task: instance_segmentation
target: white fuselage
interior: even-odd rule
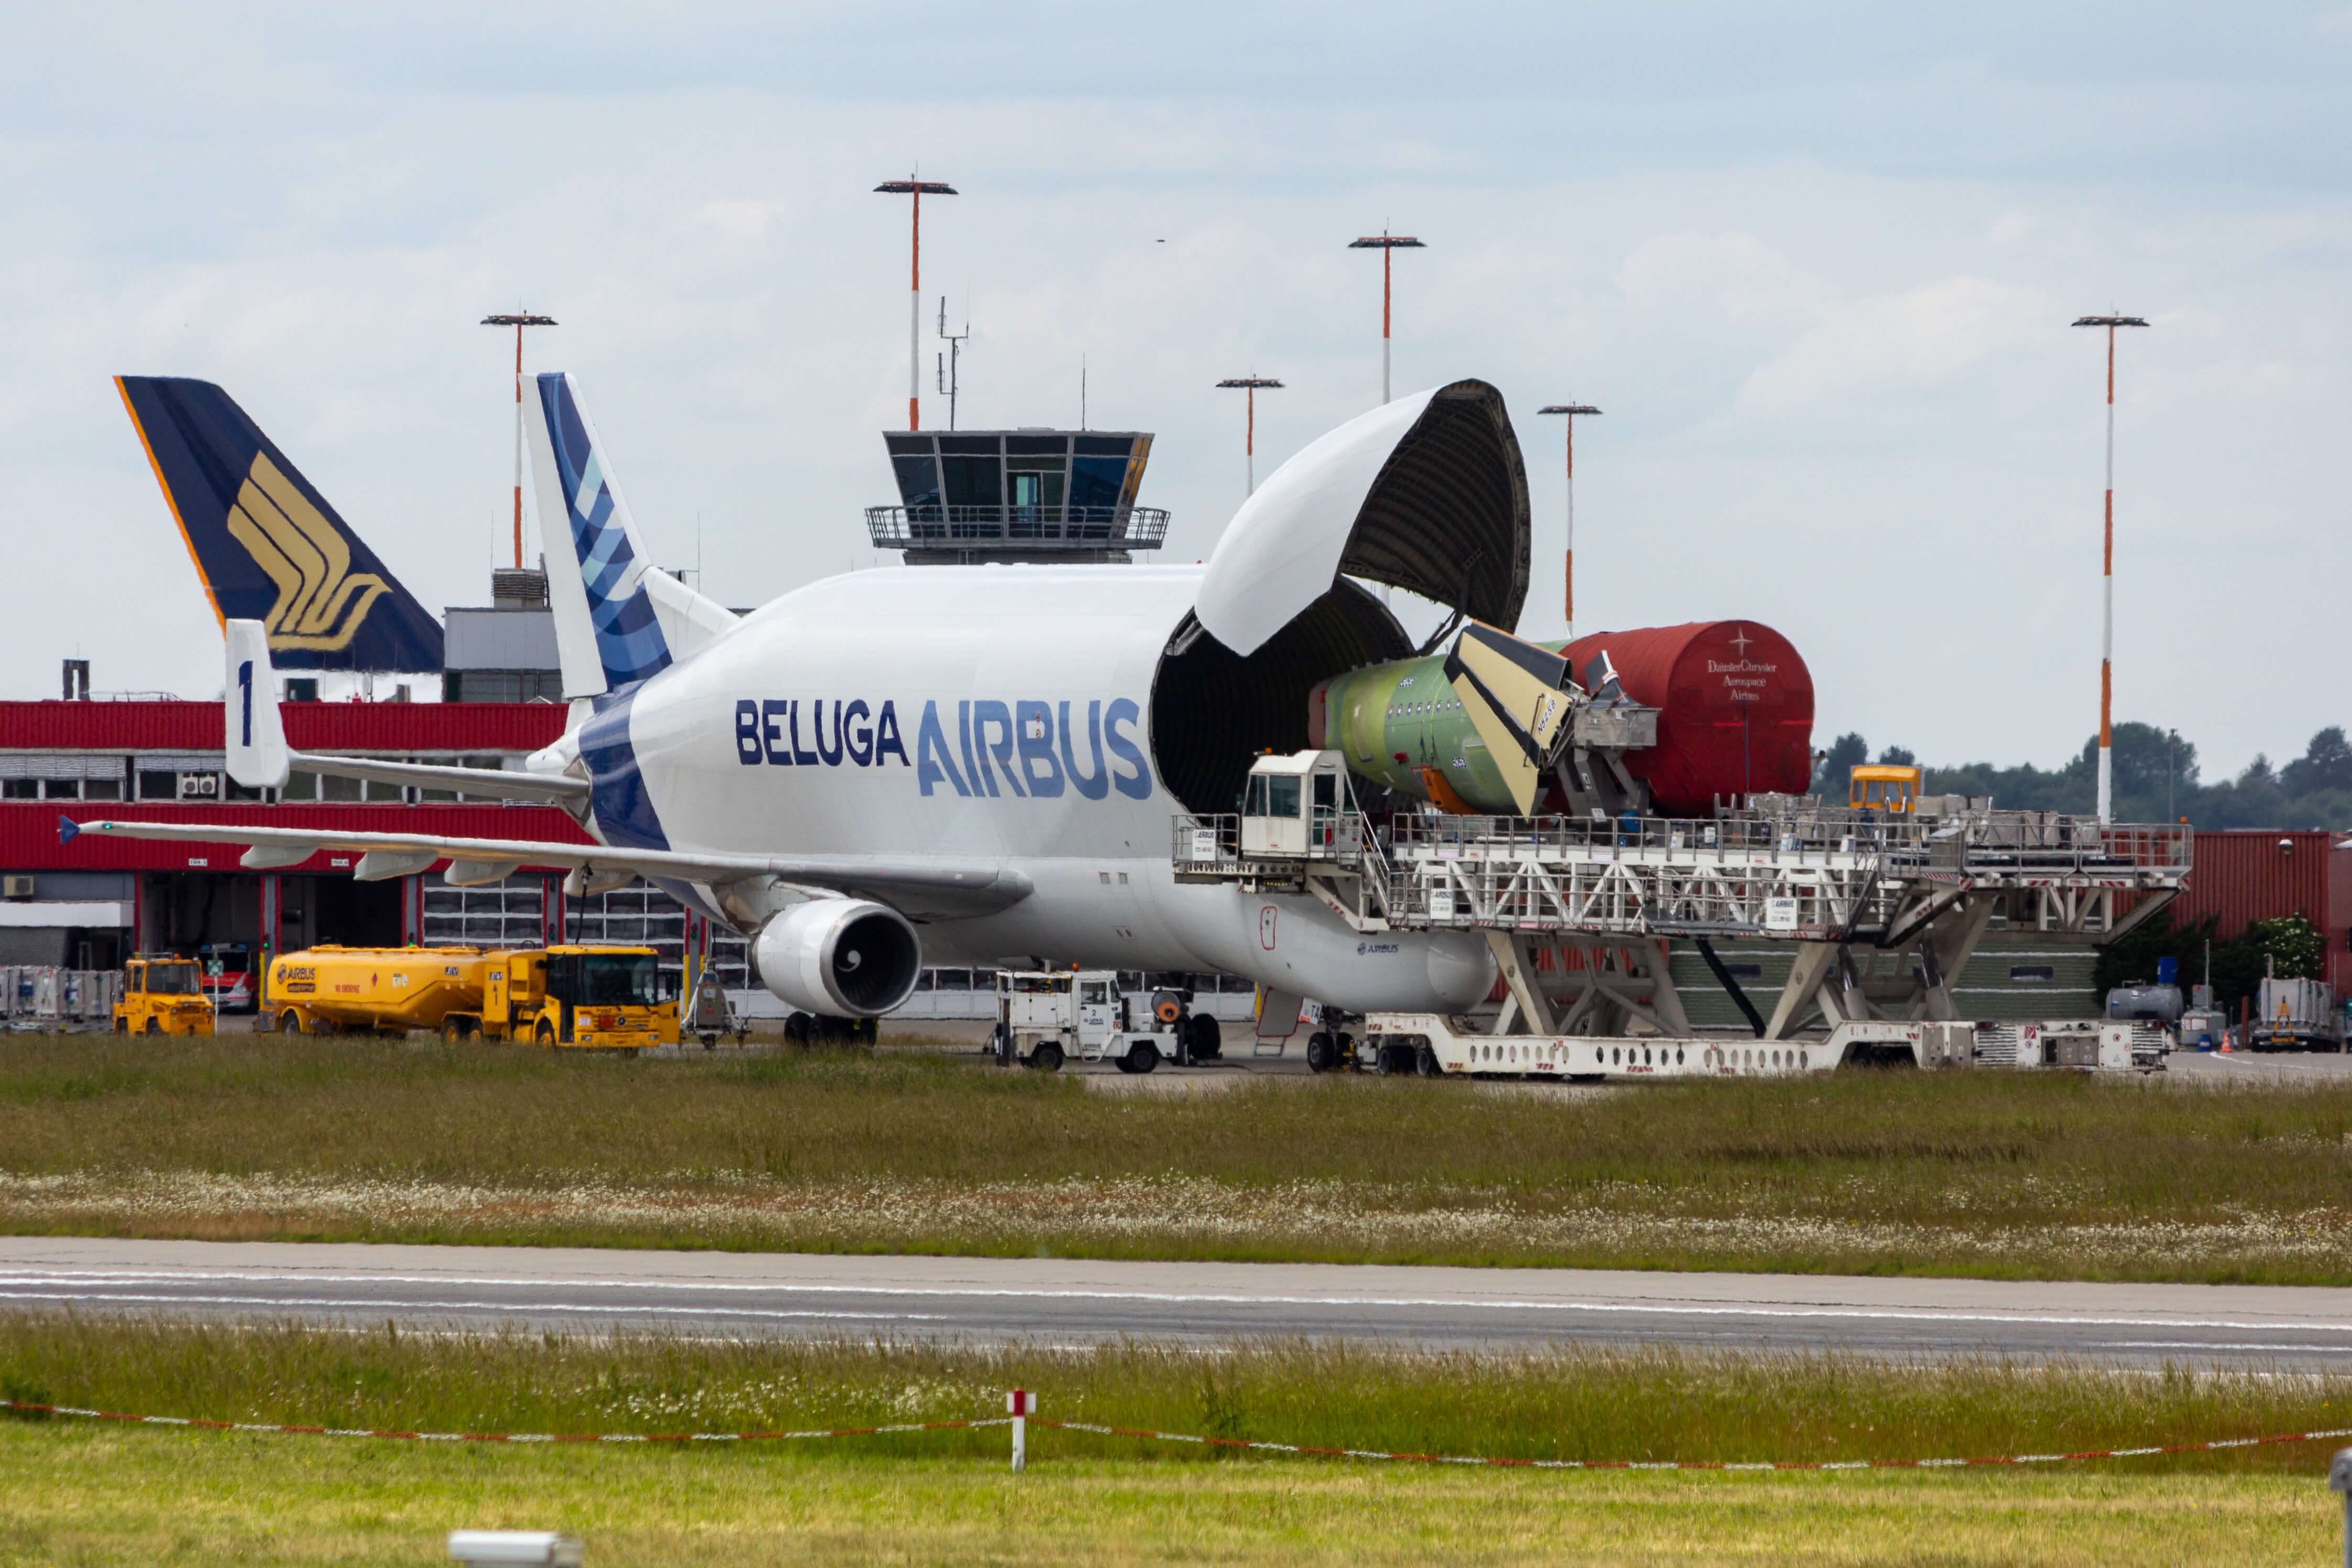
[[[887,568],[822,580],[770,604],[698,653],[647,679],[633,695],[626,729],[661,841],[673,849],[751,854],[857,854],[996,861],[1032,882],[1034,892],[999,912],[924,925],[925,962],[978,965],[1058,963],[1125,970],[1225,972],[1354,1011],[1459,1011],[1488,994],[1496,973],[1485,942],[1469,932],[1361,934],[1312,899],[1251,896],[1231,887],[1177,884],[1170,858],[1175,800],[1153,766],[1151,698],[1158,664],[1200,584],[1199,567],[1073,565]],[[646,814],[619,822],[600,794],[596,831],[619,843],[653,830]]]

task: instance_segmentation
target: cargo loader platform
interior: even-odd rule
[[[1402,1016],[1364,1020],[1364,1041],[1382,1070],[1428,1070],[1424,1044],[1445,1072],[1525,1065],[1528,1076],[1622,1074],[1625,1040],[1642,1038],[1650,1077],[1661,1069],[1659,1041],[1683,1071],[1801,1070],[1868,1059],[1958,1064],[1963,1047],[1915,1026],[1961,1025],[1949,985],[1990,925],[2094,945],[2115,940],[2171,900],[2189,874],[2192,835],[2185,826],[2113,826],[2063,814],[1980,809],[1886,816],[1808,797],[1757,796],[1710,819],[1524,817],[1401,814],[1385,823],[1355,809],[1341,759],[1328,751],[1261,759],[1257,771],[1297,778],[1297,788],[1251,792],[1251,813],[1177,816],[1171,849],[1177,880],[1317,899],[1363,932],[1452,929],[1481,932],[1493,949],[1507,995],[1495,1008],[1431,1027]],[[1665,966],[1668,940],[1691,941],[1751,1025],[1751,1037],[1700,1038],[1686,1020]],[[1714,938],[1782,940],[1797,944],[1789,978],[1766,1016],[1713,954]],[[2098,1066],[2070,1046],[2068,1059],[2025,1064]],[[2151,1047],[2143,1040],[2124,1051],[2145,1067]],[[1519,1055],[1488,1058],[1486,1047],[1505,1042]],[[1395,1059],[1409,1037],[1412,1067]]]

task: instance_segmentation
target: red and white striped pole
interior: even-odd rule
[[[1228,378],[1215,384],[1221,389],[1242,389],[1245,391],[1246,406],[1245,451],[1246,494],[1254,494],[1254,436],[1255,421],[1254,405],[1255,391],[1260,388],[1279,389],[1285,384],[1277,379],[1252,376],[1238,378]]]
[[[2119,315],[2079,317],[2072,325],[2105,327],[2107,333],[2103,566],[2103,615],[2097,768],[2097,818],[2102,826],[2112,824],[2112,665],[2114,615],[2113,582],[2114,531],[2115,334],[2117,327],[2147,327],[2146,319]]]
[[[908,194],[912,199],[910,238],[909,394],[908,430],[919,430],[919,384],[921,293],[919,276],[919,211],[922,194],[954,195],[960,193],[945,183],[923,181],[910,175],[909,179],[887,181],[874,188],[877,194]]]
[[[524,424],[522,366],[523,329],[533,326],[551,326],[558,324],[552,317],[522,311],[495,314],[484,318],[481,325],[511,326],[515,329],[515,390],[514,469],[512,504],[512,559],[515,569],[523,567],[522,478]]]
[[[1599,416],[1602,411],[1591,405],[1555,405],[1541,407],[1539,414],[1563,416],[1566,434],[1567,534],[1564,554],[1563,605],[1568,637],[1574,637],[1573,568],[1574,518],[1573,502],[1573,426],[1576,416]]]
[[[1035,1396],[1033,1392],[1017,1388],[1008,1393],[1006,1407],[1011,1417],[1011,1469],[1016,1473],[1025,1470],[1025,1440],[1026,1418],[1034,1413]]]
[[[1372,248],[1381,251],[1383,263],[1382,337],[1382,401],[1384,405],[1391,399],[1391,370],[1392,254],[1395,249],[1427,247],[1417,237],[1390,236],[1385,230],[1379,237],[1363,237],[1350,242],[1349,248]]]

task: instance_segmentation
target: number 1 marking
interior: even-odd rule
[[[240,663],[237,676],[241,697],[241,745],[249,749],[253,743],[253,661],[247,660]]]

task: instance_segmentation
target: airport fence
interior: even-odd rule
[[[1790,1459],[1748,1461],[1540,1458],[1361,1449],[1182,1433],[1057,1420],[1038,1415],[1033,1391],[1009,1391],[1006,1416],[884,1425],[724,1432],[583,1433],[429,1432],[392,1428],[342,1428],[304,1424],[241,1422],[128,1413],[2,1398],[0,1410],[32,1418],[57,1417],[228,1432],[439,1443],[540,1445],[709,1445],[806,1442],[812,1440],[1010,1428],[1013,1468],[1024,1468],[1026,1426],[1085,1436],[1285,1456],[1391,1463],[1552,1470],[1769,1472],[2003,1468],[2221,1452],[2352,1437],[2352,1427],[2061,1452],[1895,1458]]]

